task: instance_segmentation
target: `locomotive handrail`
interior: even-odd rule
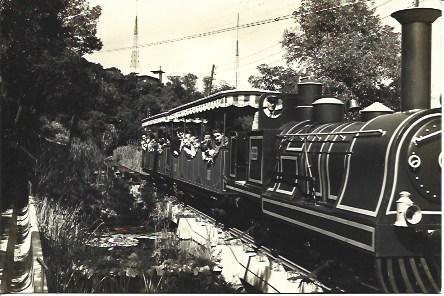
[[[274,176],[273,180],[280,180],[293,182],[293,179],[301,180],[303,181],[316,182],[316,178],[314,177],[305,176],[301,175],[285,173],[281,172],[273,172]]]
[[[349,143],[352,141],[350,140],[332,140],[328,139],[324,140],[314,139],[302,139],[300,140],[309,143]],[[295,141],[295,139],[290,139],[290,141]],[[305,137],[300,136],[303,138]],[[310,151],[309,153],[311,153]]]
[[[431,133],[425,136],[414,137],[412,140],[412,142],[416,145],[417,145],[426,140],[434,137],[439,135],[443,131],[439,130],[438,131]]]
[[[293,137],[297,137],[297,136],[301,137],[316,136],[320,136],[337,135],[343,137],[343,139],[345,139],[345,135],[354,135],[354,137],[367,136],[382,136],[386,133],[384,130],[380,129],[375,129],[377,130],[354,131],[332,132],[327,132],[309,133],[287,134],[282,135],[278,135],[276,136],[280,138]]]

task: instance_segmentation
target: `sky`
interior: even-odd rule
[[[130,72],[131,52],[133,41],[134,21],[137,13],[139,26],[138,43],[142,45],[139,49],[139,73],[157,76],[149,71],[156,70],[161,66],[165,76],[192,73],[198,76],[200,81],[204,76],[209,76],[213,63],[215,67],[215,84],[225,81],[235,86],[236,60],[235,56],[236,40],[236,30],[206,37],[153,46],[143,47],[143,44],[177,38],[210,31],[236,26],[238,12],[240,25],[291,14],[300,5],[300,0],[124,0],[90,0],[90,5],[100,5],[103,11],[98,24],[98,37],[103,41],[103,49],[85,57],[90,61],[102,64],[105,68],[116,67],[126,74]],[[280,44],[285,30],[295,28],[295,21],[290,19],[239,30],[239,57],[238,88],[249,88],[248,76],[258,74],[256,67],[263,63],[271,65],[286,65],[283,56],[284,52]],[[442,67],[441,46],[442,17],[433,24],[433,43],[432,98],[441,94],[441,80],[440,71]],[[400,25],[389,16],[392,12],[411,6],[414,0],[375,0],[376,11],[383,19],[383,23],[393,26],[396,31],[400,31]],[[420,7],[441,8],[442,0],[421,0]],[[124,47],[130,48],[125,50],[113,51],[108,50]]]

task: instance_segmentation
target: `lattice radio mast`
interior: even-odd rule
[[[134,31],[133,38],[133,42],[131,58],[130,71],[133,73],[138,73],[139,65],[139,53],[138,34],[138,25],[137,6],[137,0],[136,1],[136,13]]]
[[[236,43],[236,57],[235,64],[236,62],[235,69],[235,87],[238,88],[239,70],[239,12],[237,15],[236,35],[237,36]]]

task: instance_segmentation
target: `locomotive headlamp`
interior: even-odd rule
[[[411,194],[406,191],[402,191],[404,192],[400,192],[400,198],[396,201],[397,205],[397,216],[394,225],[400,227],[408,227],[409,225],[413,225],[417,224],[421,221],[422,217],[422,212],[419,206],[415,205],[410,198]]]
[[[418,205],[412,205],[408,207],[404,214],[404,216],[408,224],[414,225],[419,223],[421,221],[422,217],[422,212]]]

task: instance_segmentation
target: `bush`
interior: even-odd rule
[[[137,172],[142,172],[141,162],[142,158],[142,152],[138,146],[134,145],[129,145],[125,146],[121,146],[116,148],[113,152],[113,160],[121,165],[126,167]]]

